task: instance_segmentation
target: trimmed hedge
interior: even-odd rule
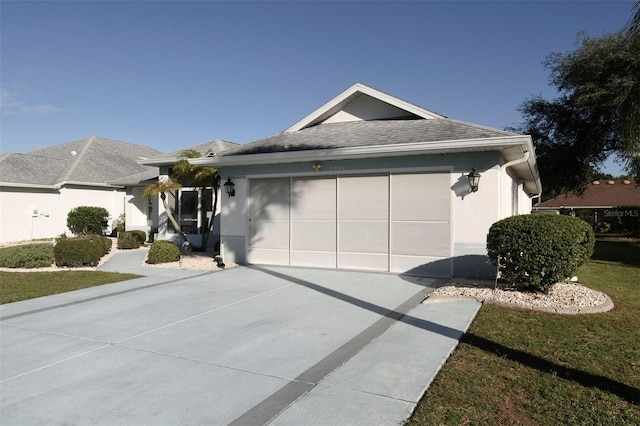
[[[136,249],[140,247],[145,242],[146,238],[146,232],[139,230],[134,230],[132,231],[124,231],[118,233],[117,246],[120,249]]]
[[[137,235],[136,235],[131,231],[126,231],[118,233],[117,246],[120,249],[136,249],[140,247],[141,243]]]
[[[488,255],[494,265],[499,264],[500,277],[509,283],[515,285],[522,285],[531,290],[548,292],[552,285],[575,275],[581,265],[592,256],[595,242],[594,233],[590,225],[580,219],[563,215],[531,214],[510,217],[492,224],[487,237]]]
[[[139,230],[132,230],[134,231],[129,231],[134,234],[134,235],[139,241],[141,245],[144,244],[147,238],[147,235],[145,231]]]
[[[112,242],[109,238],[96,235],[85,235],[80,237],[59,239],[54,248],[55,264],[60,267],[64,266],[69,267],[97,266],[101,257],[110,251]]]
[[[180,250],[175,244],[170,241],[163,240],[159,240],[152,243],[148,253],[147,263],[152,264],[165,263],[179,261],[180,259]]]
[[[50,267],[54,260],[54,246],[50,244],[30,244],[4,248],[0,252],[0,267],[13,268],[33,268]]]

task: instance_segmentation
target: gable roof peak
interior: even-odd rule
[[[290,127],[282,132],[289,133],[324,123],[347,121],[408,118],[425,119],[439,119],[447,117],[412,104],[361,83],[357,82],[347,89]]]

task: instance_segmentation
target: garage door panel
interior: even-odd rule
[[[391,234],[391,254],[396,255],[427,256],[435,256],[442,257],[450,255],[450,227],[448,223],[403,222],[399,223],[392,223]]]
[[[388,220],[389,209],[388,194],[388,176],[357,176],[355,177],[340,177],[339,182],[339,216],[340,220]]]
[[[251,248],[249,251],[247,260],[249,263],[260,264],[283,265],[289,265],[289,250],[260,249],[256,248]]]
[[[336,252],[334,251],[329,252],[313,251],[291,250],[291,264],[297,266],[317,267],[336,268]]]
[[[289,249],[289,220],[253,220],[251,223],[251,246],[255,248],[261,248],[287,250]]]
[[[423,174],[403,174],[391,176],[391,187],[392,200],[391,221],[449,221],[450,215],[450,179],[449,174],[437,173],[427,173]]]
[[[338,267],[345,269],[371,270],[376,271],[388,271],[388,254],[354,253],[339,253],[338,258]]]
[[[292,220],[292,250],[305,250],[330,251],[335,253],[336,247],[336,222],[327,220],[308,220],[304,221],[296,220]]]
[[[409,273],[419,275],[446,276],[446,277],[451,276],[452,266],[452,258],[430,257],[397,256],[392,254],[391,258],[390,271],[398,273]]]
[[[292,185],[292,219],[314,220],[336,220],[336,181],[335,177],[329,177],[327,178],[316,178],[294,179]]]
[[[251,199],[250,218],[253,220],[289,220],[290,202],[290,186],[288,177],[281,179],[271,179],[253,180],[251,183]]]
[[[339,253],[347,252],[388,254],[388,223],[385,221],[339,221]]]

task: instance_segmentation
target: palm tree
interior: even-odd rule
[[[216,168],[194,165],[187,160],[201,157],[200,152],[193,150],[185,150],[180,153],[180,159],[174,164],[172,178],[184,186],[191,186],[197,188],[200,194],[199,198],[200,202],[199,208],[201,216],[206,214],[204,203],[204,197],[207,188],[212,188],[213,196],[212,214],[201,234],[201,246],[195,249],[205,251],[207,247],[209,237],[212,231],[216,211],[218,202],[218,194],[220,186],[220,176]]]
[[[174,181],[168,177],[164,177],[156,182],[145,187],[143,193],[143,197],[149,199],[155,199],[159,195],[163,203],[164,208],[168,218],[176,230],[181,236],[183,239],[184,243],[189,244],[187,236],[182,230],[175,218],[172,210],[167,201],[167,193],[180,189],[182,185]]]

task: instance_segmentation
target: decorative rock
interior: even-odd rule
[[[606,312],[614,308],[612,300],[604,293],[590,289],[576,282],[560,283],[553,285],[548,294],[530,292],[521,292],[509,287],[494,288],[494,282],[474,280],[454,279],[436,290],[426,299],[424,303],[443,301],[462,300],[472,298],[482,303],[490,303],[510,307],[563,314],[577,314]]]

